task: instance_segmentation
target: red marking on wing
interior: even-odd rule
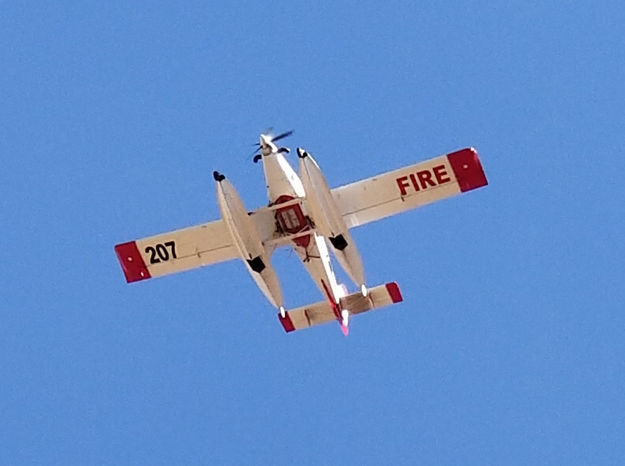
[[[398,286],[396,282],[392,282],[385,285],[388,293],[391,298],[393,303],[403,302],[403,298],[400,291]]]
[[[290,332],[296,330],[292,322],[288,313],[286,313],[284,318],[282,317],[280,313],[278,313],[278,316],[281,323],[286,332]]]
[[[136,242],[132,241],[126,243],[115,245],[115,251],[124,273],[127,281],[129,283],[146,279],[151,278],[150,274],[137,247]]]
[[[448,159],[459,185],[461,192],[465,192],[488,184],[487,180],[476,151],[472,148],[468,148],[447,155]]]

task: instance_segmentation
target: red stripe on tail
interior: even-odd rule
[[[286,313],[284,319],[279,313],[278,316],[280,321],[282,325],[286,332],[290,332],[296,330],[292,322],[288,313]]]
[[[150,274],[137,247],[136,242],[132,241],[127,243],[119,244],[115,246],[115,251],[124,273],[127,281],[129,283],[146,279],[151,278]]]
[[[403,298],[400,291],[398,286],[396,282],[392,282],[385,285],[388,293],[391,298],[393,303],[403,302]]]

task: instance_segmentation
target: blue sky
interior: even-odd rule
[[[0,248],[0,463],[16,464],[621,464],[625,458],[625,317],[623,216],[625,43],[622,35],[625,17],[621,2],[359,2],[187,3],[182,6],[113,2],[0,3],[0,149],[0,208],[3,244]],[[305,146],[316,158],[333,187],[468,146],[477,147],[490,184],[483,189],[355,230],[370,285],[397,280],[406,302],[355,319],[347,339],[335,324],[287,335],[242,265],[236,261],[127,286],[113,251],[114,244],[218,218],[212,170],[221,170],[234,183],[250,210],[266,202],[261,166],[251,163],[251,144],[270,125],[278,131],[296,129],[288,144]],[[293,253],[284,249],[273,257],[290,308],[321,299]]]

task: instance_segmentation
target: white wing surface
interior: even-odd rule
[[[349,228],[355,227],[433,202],[487,185],[487,181],[476,151],[472,148],[466,148],[458,151],[336,188],[332,190],[332,194]]]
[[[114,247],[128,283],[182,271],[231,259],[238,257],[237,249],[232,244],[229,232],[223,221],[219,220],[121,244]]]
[[[221,220],[210,222],[116,245],[115,250],[128,283],[165,275],[238,258],[239,254],[232,240],[226,224]],[[289,244],[290,240],[288,236],[276,231],[275,210],[284,205],[277,205],[269,207],[262,207],[249,214],[266,248],[270,252],[275,248]],[[301,199],[295,199],[286,205],[303,202]]]

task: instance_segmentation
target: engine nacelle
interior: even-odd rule
[[[214,172],[217,188],[217,198],[222,217],[230,233],[232,241],[245,264],[250,274],[258,286],[272,304],[277,307],[283,307],[283,298],[279,281],[269,259],[269,254],[265,248],[253,222],[236,190],[228,180],[221,174]]]

